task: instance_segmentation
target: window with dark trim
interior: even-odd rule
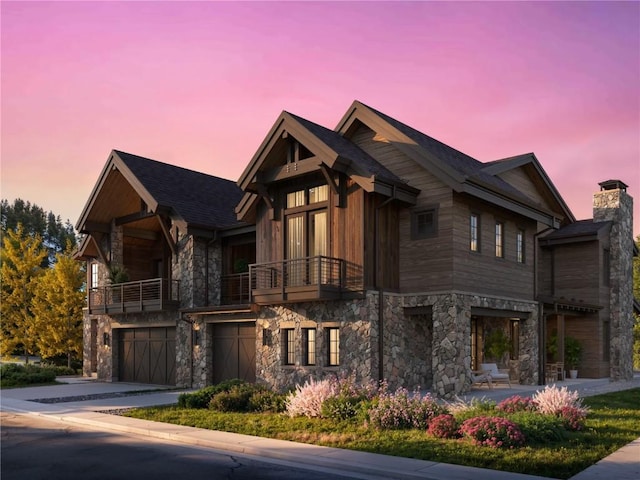
[[[480,215],[473,213],[470,216],[470,250],[473,252],[480,252]]]
[[[610,361],[610,326],[609,321],[604,320],[603,324],[603,328],[602,333],[603,336],[602,341],[602,361]]]
[[[328,366],[338,366],[340,363],[340,349],[339,328],[328,328],[326,332],[327,344],[327,362]]]
[[[316,365],[316,328],[303,328],[304,350],[304,361],[305,365]]]
[[[95,288],[99,286],[99,278],[98,274],[99,270],[99,264],[96,262],[92,262],[91,265],[91,288]]]
[[[495,227],[495,256],[499,258],[504,258],[504,223],[496,220]]]
[[[520,324],[518,319],[512,319],[510,323],[510,335],[511,339],[510,360],[519,360],[519,352],[520,346],[519,342],[520,332]]]
[[[610,282],[610,249],[603,249],[603,267],[602,271],[603,281],[603,285],[608,286]]]
[[[525,231],[522,229],[518,229],[516,236],[516,259],[518,263],[525,263]]]
[[[283,351],[284,365],[295,365],[295,330],[291,328],[292,329],[284,329]]]
[[[428,209],[416,210],[411,213],[411,236],[412,240],[428,238],[436,235],[438,226],[438,210],[436,206]]]

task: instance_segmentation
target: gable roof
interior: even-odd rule
[[[540,239],[540,245],[552,245],[562,243],[572,243],[576,242],[596,240],[598,235],[602,231],[609,230],[614,222],[608,221],[595,222],[591,219],[576,221],[551,232]]]
[[[106,219],[96,218],[98,203],[107,201],[101,195],[110,175],[114,171],[119,172],[147,206],[147,210],[152,213],[165,213],[194,227],[215,230],[239,224],[234,214],[234,208],[242,196],[242,192],[235,182],[117,150],[113,150],[86,204],[76,225],[76,229],[81,232],[87,232],[87,222],[94,220],[100,222]]]
[[[336,130],[344,135],[348,135],[351,128],[360,123],[383,135],[400,150],[424,168],[432,173],[456,192],[463,192],[504,207],[548,225],[557,227],[559,223],[556,214],[539,205],[503,179],[489,171],[485,171],[486,164],[479,161],[393,118],[356,100],[337,125]],[[571,214],[567,208],[563,214]],[[568,218],[573,219],[572,215]]]
[[[363,150],[338,133],[320,125],[283,110],[237,182],[246,193],[236,210],[238,218],[246,218],[247,213],[256,205],[260,198],[257,194],[261,184],[260,172],[270,167],[265,163],[269,155],[283,135],[290,135],[297,141],[315,155],[313,168],[319,170],[323,164],[329,168],[343,173],[349,176],[366,191],[380,193],[387,196],[398,195],[398,198],[413,204],[419,191],[410,186]]]

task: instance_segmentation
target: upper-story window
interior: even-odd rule
[[[497,221],[495,225],[495,256],[499,258],[504,258],[504,222]]]
[[[603,262],[602,273],[603,285],[608,286],[610,282],[610,249],[603,249]]]
[[[310,257],[326,256],[328,252],[328,198],[329,192],[328,185],[318,185],[287,193],[285,217],[286,238],[285,253],[287,261],[299,259],[301,261],[289,262],[287,273],[287,281],[289,286],[317,284],[318,260]]]
[[[518,263],[525,263],[525,231],[522,229],[518,229],[516,236],[516,259]]]
[[[426,209],[416,210],[411,213],[411,236],[412,240],[422,239],[434,236],[437,234],[437,207],[432,207]]]
[[[91,284],[91,288],[95,288],[99,286],[99,278],[98,274],[99,270],[99,264],[96,262],[92,262],[91,265],[91,280],[90,278]]]
[[[473,252],[480,252],[480,215],[473,213],[470,216],[470,250]]]

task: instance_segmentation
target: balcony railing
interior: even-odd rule
[[[250,282],[250,277],[249,273],[239,273],[237,274],[223,275],[221,279],[221,305],[245,305],[250,303],[250,290],[249,286]]]
[[[340,298],[345,291],[352,290],[363,282],[361,268],[348,264],[345,260],[323,256],[315,256],[303,258],[289,259],[281,261],[256,264],[250,265],[251,301],[262,305],[278,303],[297,302],[316,300],[328,300]]]
[[[88,309],[91,314],[112,314],[149,311],[176,310],[179,306],[180,298],[179,281],[158,278],[91,288],[88,293]]]

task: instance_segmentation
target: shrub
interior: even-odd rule
[[[30,364],[25,365],[19,364],[9,363],[0,365],[0,386],[7,387],[48,383],[54,383],[56,374],[54,370]]]
[[[443,438],[447,439],[452,438],[456,438],[460,436],[458,423],[454,416],[450,414],[440,414],[431,419],[427,432],[428,434],[437,438]]]
[[[440,405],[428,394],[423,396],[417,391],[411,396],[405,388],[399,388],[394,394],[383,393],[374,402],[368,413],[370,424],[376,428],[385,429],[398,429],[413,428],[426,429],[431,419],[436,416],[447,411]]]
[[[455,401],[446,403],[447,410],[454,415],[459,423],[467,419],[479,416],[489,416],[493,415],[496,409],[496,401],[483,397],[481,399],[473,398],[468,401],[458,398]]]
[[[227,391],[235,385],[245,384],[244,380],[236,379],[231,379],[219,383],[215,385],[205,387],[192,393],[183,393],[178,396],[178,406],[181,408],[208,408],[208,407],[213,396],[220,392]]]
[[[497,406],[497,410],[502,411],[508,414],[512,414],[517,412],[536,411],[536,403],[529,397],[523,397],[518,395],[514,395],[500,402]]]
[[[543,444],[550,442],[565,440],[567,435],[563,422],[559,417],[552,415],[541,414],[537,412],[525,411],[521,411],[510,415],[509,419],[513,421],[519,427],[526,439],[528,444],[534,443]]]
[[[324,401],[331,397],[337,396],[339,390],[337,381],[334,379],[327,379],[315,381],[312,377],[301,386],[296,384],[296,389],[288,395],[285,402],[287,414],[292,417],[298,416],[317,417],[322,416],[322,408]]]
[[[265,413],[267,412],[278,413],[284,412],[285,408],[285,395],[265,389],[263,390],[258,390],[253,393],[249,399],[249,403],[248,405],[249,411]]]
[[[516,424],[506,418],[498,417],[488,417],[480,416],[465,420],[460,427],[461,434],[466,438],[471,439],[474,444],[480,446],[488,446],[494,448],[513,448],[521,446],[525,444],[525,438]]]
[[[584,422],[586,418],[587,412],[585,408],[580,408],[573,406],[566,406],[561,408],[557,415],[560,419],[567,430],[576,431],[581,431],[584,427]]]
[[[238,384],[230,387],[228,390],[217,393],[211,398],[209,405],[209,409],[225,412],[249,412],[249,402],[252,395],[256,392],[256,388],[261,388],[250,384]]]
[[[586,416],[588,408],[582,406],[582,399],[580,399],[578,393],[574,391],[568,391],[567,387],[558,388],[555,384],[551,386],[547,386],[542,390],[537,392],[533,395],[533,399],[537,406],[537,410],[543,414],[560,415],[563,408],[568,407],[572,407]]]
[[[329,418],[337,420],[344,420],[356,417],[360,411],[361,406],[366,399],[364,396],[352,396],[344,394],[340,394],[337,396],[327,398],[323,403],[321,411],[321,416],[325,418]]]

